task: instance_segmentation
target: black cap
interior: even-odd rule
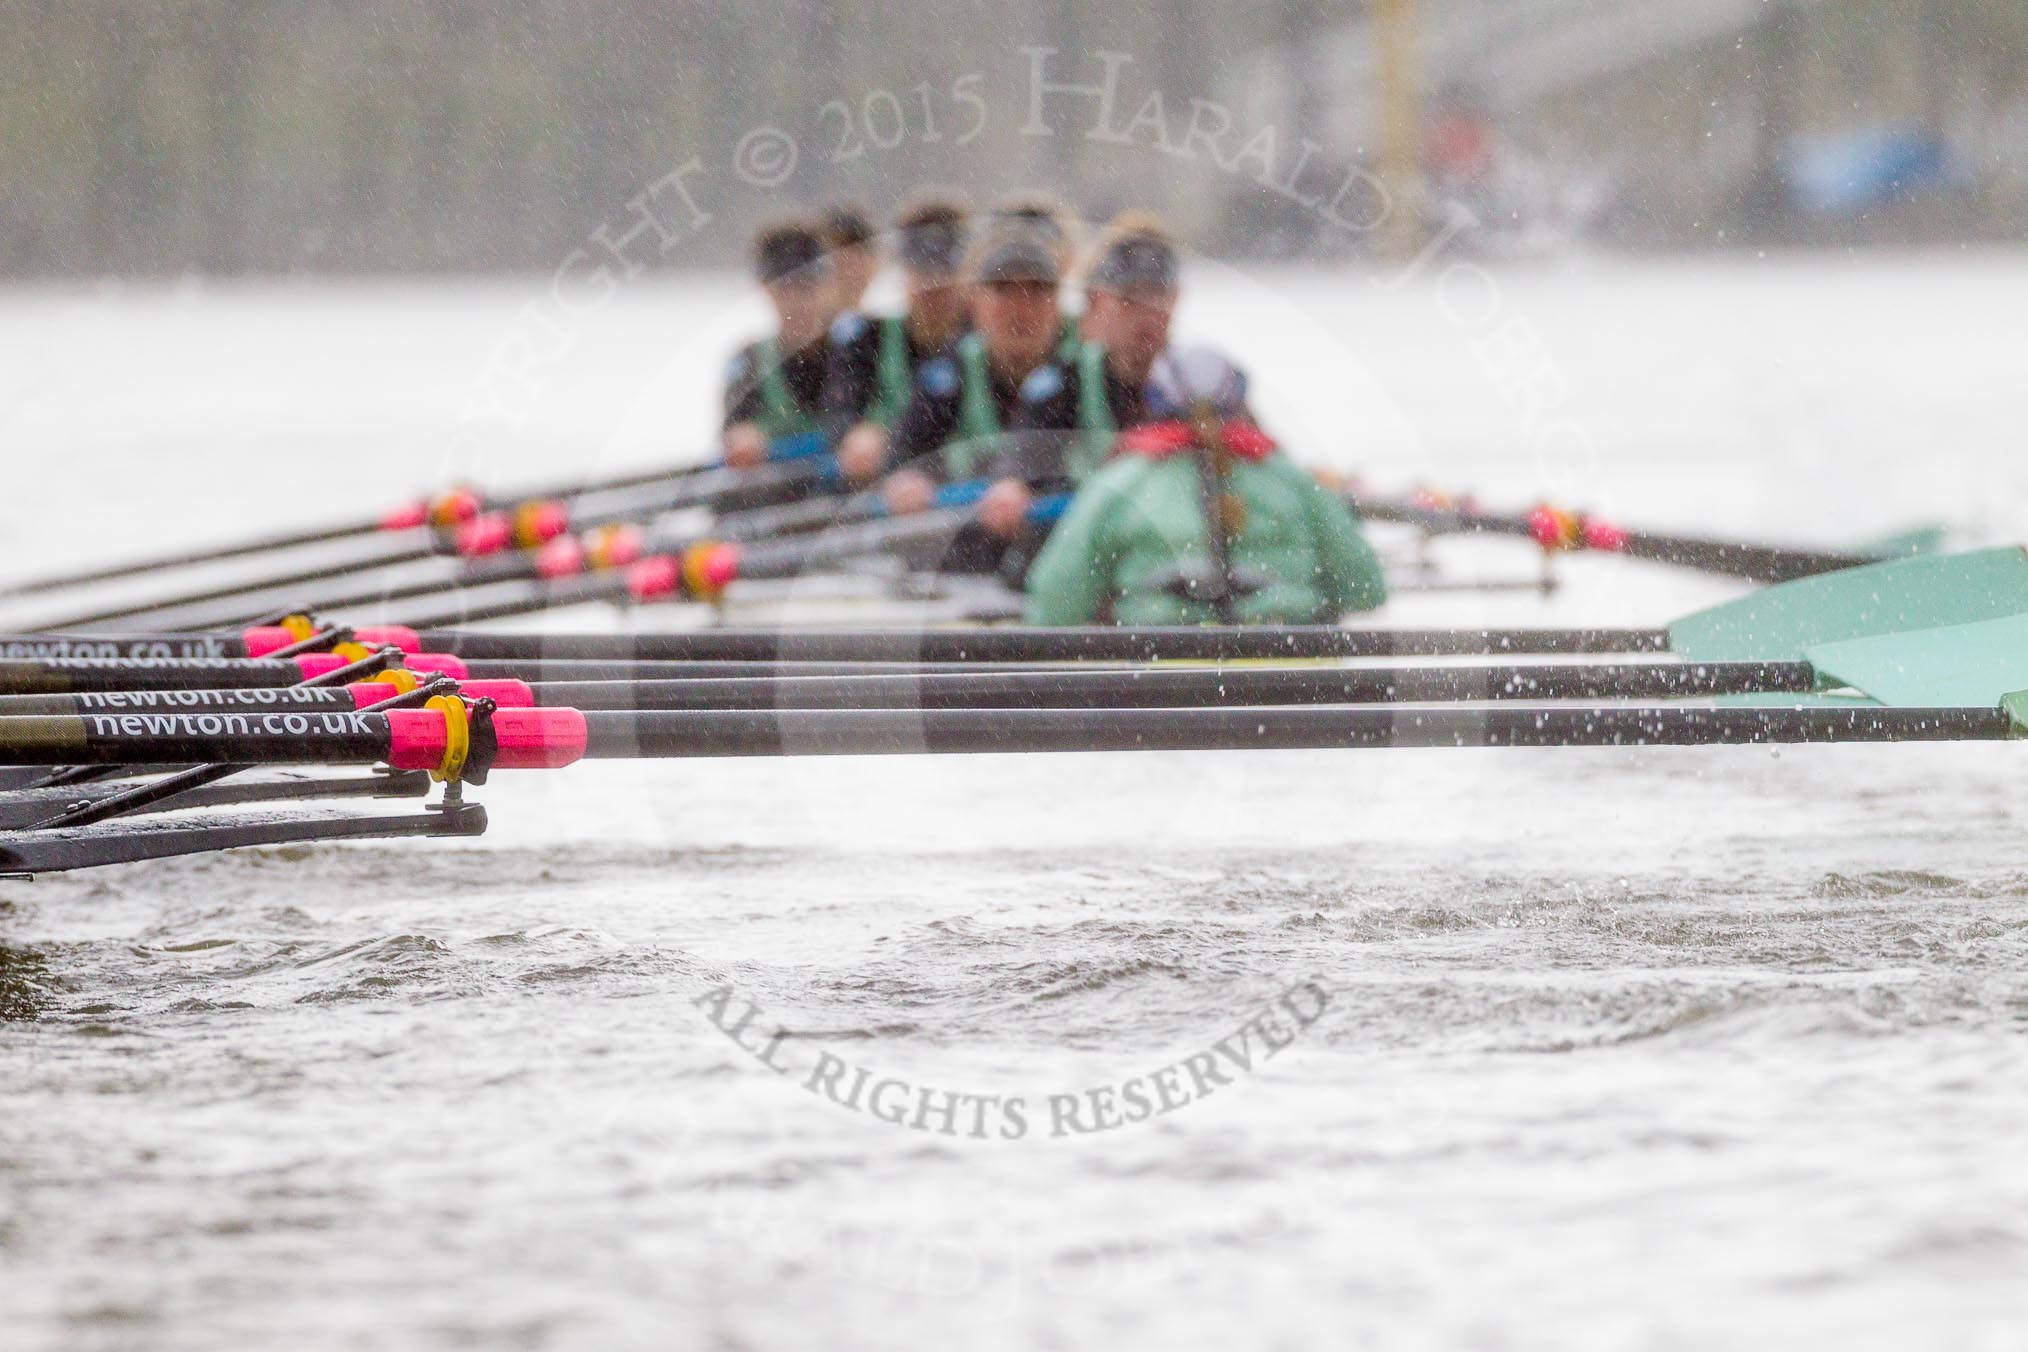
[[[1180,264],[1176,249],[1168,241],[1152,235],[1130,234],[1112,242],[1093,268],[1088,279],[1088,287],[1118,294],[1145,293],[1174,294],[1179,290]]]
[[[1034,230],[1001,232],[985,246],[978,259],[977,280],[985,284],[1025,281],[1056,284],[1061,275],[1055,250]]]
[[[961,267],[966,240],[964,224],[961,220],[939,218],[901,227],[897,253],[904,268],[920,273],[944,275],[955,274]]]
[[[873,242],[876,232],[863,209],[852,203],[841,203],[826,209],[823,215],[823,234],[831,247],[867,246]]]
[[[785,224],[764,229],[756,239],[754,250],[755,273],[764,284],[785,281],[813,283],[828,277],[829,265],[825,244],[815,230],[800,224]]]
[[[1053,210],[1040,202],[1023,202],[994,208],[993,217],[997,224],[1010,224],[1039,232],[1052,244],[1060,246],[1067,242],[1063,222]]]

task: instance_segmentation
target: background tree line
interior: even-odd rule
[[[0,182],[0,275],[471,271],[547,269],[685,155],[704,155],[718,174],[744,131],[768,123],[792,130],[804,155],[793,181],[770,193],[728,180],[718,200],[721,224],[682,250],[688,264],[736,257],[745,224],[788,203],[846,194],[880,209],[923,184],[951,185],[984,197],[1028,186],[1053,189],[1097,210],[1131,194],[1170,211],[1207,247],[1246,252],[1249,185],[1202,165],[1017,134],[1027,110],[1025,43],[1048,42],[1073,60],[1102,47],[1132,53],[1137,82],[1169,93],[1172,111],[1197,95],[1244,106],[1261,52],[1297,51],[1361,19],[1362,5],[1293,3],[1147,5],[1141,0],[954,0],[758,0],[750,5],[683,0],[363,0],[12,0],[0,10]],[[1918,38],[1933,48],[1920,96],[1939,125],[1978,119],[1987,139],[2022,107],[2028,9],[2016,0],[1850,0],[1809,16],[1799,108],[1837,107],[1842,78],[1919,17]],[[1671,99],[1694,108],[1711,63],[1770,59],[1730,42],[1645,75],[1657,112],[1587,131],[1582,99],[1513,116],[1507,134],[1581,158],[1592,144],[1634,161],[1672,136]],[[835,97],[863,124],[873,92],[890,94],[910,120],[901,141],[834,164],[844,120],[818,111]],[[955,146],[952,82],[973,71],[991,116],[974,142]],[[1922,229],[1977,234],[2018,218],[2004,190]],[[1658,181],[1632,243],[1681,239],[1667,182]],[[1313,89],[1284,105],[1299,123],[1330,118]],[[1331,154],[1356,160],[1364,147],[1344,144]],[[2005,181],[2014,167],[1996,162],[1987,175]]]

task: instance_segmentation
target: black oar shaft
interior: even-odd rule
[[[115,622],[263,591],[286,589],[384,567],[392,567],[437,557],[444,551],[433,537],[404,534],[398,542],[372,554],[328,562],[252,582],[230,583],[173,597],[129,604],[65,618],[48,624],[50,629],[79,628]]]
[[[6,764],[130,764],[228,761],[241,764],[369,764],[385,758],[390,743],[386,715],[289,711],[269,713],[148,714],[114,713],[61,717],[0,718],[0,756]]]
[[[393,773],[375,772],[359,775],[287,775],[275,779],[187,788],[152,806],[153,810],[366,798],[415,798],[427,794],[431,780],[426,772]],[[0,831],[24,829],[75,803],[102,801],[133,788],[131,779],[85,785],[17,790],[0,796]]]
[[[328,650],[333,644],[352,639],[370,647],[390,643],[405,647],[412,641],[407,633],[391,628],[369,626],[358,629],[326,627],[300,639],[273,626],[272,617],[258,623],[204,631],[12,634],[0,636],[0,661],[122,660],[173,663],[190,659],[241,659],[256,655],[249,639],[262,638],[257,656],[270,657]],[[277,643],[287,643],[288,653],[280,652]]]
[[[559,664],[593,673],[589,678],[535,681],[531,687],[540,704],[589,710],[860,708],[1170,708],[1594,698],[1643,699],[1812,690],[1816,673],[1806,662],[1702,664],[1478,665],[1345,668],[1118,668],[1106,666],[971,670],[919,666],[887,671],[876,664]],[[284,688],[135,690],[53,695],[0,696],[0,717],[81,713],[309,710],[351,710],[356,698],[349,689],[298,685]],[[476,667],[528,672],[526,664],[478,663]]]
[[[403,616],[418,630],[450,625],[459,625],[524,616],[551,609],[603,601],[623,601],[629,594],[627,576],[623,571],[569,577],[517,589],[507,595],[469,599],[460,597],[455,605],[425,615]]]
[[[644,553],[677,552],[701,539],[744,539],[817,528],[837,515],[847,499],[828,497],[800,500],[812,487],[813,466],[784,466],[756,475],[746,471],[713,471],[711,479],[699,478],[685,494],[658,499],[650,506],[618,506],[574,515],[573,528],[579,529],[700,506],[717,513],[731,513],[710,530],[649,539]],[[625,599],[629,589],[622,569],[570,576],[471,601],[419,619],[421,625],[444,626],[515,617],[568,606]],[[537,554],[527,551],[470,562],[453,576],[413,579],[338,595],[314,594],[303,603],[326,612],[468,591],[513,582],[533,583],[539,574]]]
[[[96,659],[0,660],[0,696],[52,696],[102,692],[264,690],[297,685],[305,678],[302,667],[294,661],[269,659],[200,658],[167,660]],[[917,662],[685,661],[638,662],[555,659],[540,655],[521,659],[475,660],[465,665],[472,679],[591,681],[751,677],[786,674],[823,675],[861,675],[922,669]],[[1007,669],[1054,664],[1014,664]]]
[[[356,708],[356,696],[347,688],[296,685],[288,687],[127,690],[57,694],[0,696],[0,717],[127,712],[191,713],[209,711],[245,712],[284,709],[345,712]]]
[[[652,489],[617,495],[607,504],[586,499],[572,520],[578,528],[703,506],[727,512],[775,506],[804,497],[818,482],[824,466],[815,462],[796,462],[741,470],[710,469],[673,481],[664,492]],[[384,548],[365,555],[326,562],[271,577],[233,582],[206,589],[109,608],[51,623],[48,628],[85,626],[174,611],[233,598],[244,598],[442,556],[453,552],[448,535],[418,530],[395,534]]]
[[[1881,561],[1876,558],[1844,551],[1818,550],[1631,532],[1615,552],[1628,556],[1771,584],[1790,581]]]
[[[193,791],[218,783],[245,768],[242,764],[227,762],[193,766],[151,782],[135,785],[125,791],[91,801],[71,804],[37,824],[37,829],[68,828],[94,824],[128,814],[143,812]],[[453,687],[446,678],[438,678],[423,687],[395,696],[387,705],[412,708]],[[258,723],[252,717],[244,720],[259,729],[292,732],[298,718],[266,713]]]
[[[52,632],[41,634],[11,634],[0,638],[0,661],[26,661],[143,659],[157,661],[203,658],[242,658],[248,655],[244,638],[238,632],[97,634]]]
[[[123,578],[143,573],[243,558],[258,554],[338,542],[390,531],[386,518],[378,517],[333,526],[279,533],[221,547],[210,547],[141,560],[131,560],[0,588],[0,597],[22,596]],[[677,489],[680,485],[696,483],[725,485],[740,473],[717,466],[700,466],[676,470],[661,468],[633,471],[599,480],[574,480],[519,490],[512,499],[492,503],[497,508],[562,499],[576,499],[635,490]]]
[[[0,598],[33,595],[61,589],[115,580],[147,572],[236,559],[274,551],[343,541],[377,533],[384,527],[378,519],[313,530],[274,535],[229,546],[198,550],[147,560],[122,562],[0,588]]]
[[[1193,710],[1139,709],[713,711],[708,712],[586,713],[588,758],[627,758],[1195,750],[1636,746],[2003,739],[2015,734],[2010,718],[1996,709],[1709,709],[1657,708],[1529,709],[1494,707],[1465,709],[1270,708]]]
[[[1735,744],[1996,740],[2018,735],[2012,719],[1999,709],[1692,708],[1639,706],[1556,708],[1418,706],[1176,709],[1016,709],[582,712],[567,710],[499,710],[494,717],[503,753],[512,739],[517,765],[559,765],[582,756],[599,759],[1109,751],[1726,745]],[[447,741],[441,711],[412,710],[398,713],[120,714],[0,719],[0,764],[116,764],[211,761],[239,764],[362,764],[387,759],[401,768],[417,768]]]
[[[836,676],[899,675],[948,669],[948,664],[927,664],[911,661],[803,661],[799,660],[609,661],[541,658],[521,660],[471,660],[465,664],[473,679],[520,679],[536,682],[624,682],[753,678],[777,676]],[[1107,668],[1113,663],[979,663],[1001,672]]]
[[[447,573],[448,559],[432,559],[428,574],[376,580],[353,591],[339,593],[287,591],[268,597],[263,593],[243,596],[222,607],[191,613],[179,605],[150,612],[150,623],[173,623],[190,629],[243,624],[251,614],[285,607],[295,611],[343,612],[462,589],[532,578],[536,573],[536,555],[530,551],[509,554],[472,560]],[[272,600],[274,605],[263,605],[263,600]]]
[[[1608,551],[1699,571],[1769,583],[1784,582],[1881,561],[1876,557],[1856,552],[1733,541],[1642,531],[1613,530]],[[1533,539],[1536,525],[1525,515],[1487,513],[1469,506],[1447,507],[1383,500],[1360,500],[1355,497],[1348,501],[1364,519],[1414,525],[1432,533],[1490,533]]]
[[[1208,627],[942,630],[713,629],[659,634],[575,635],[525,635],[430,629],[421,634],[424,648],[479,659],[663,660],[776,661],[787,659],[830,661],[888,660],[924,663],[1083,660],[1252,660],[1354,657],[1617,653],[1666,651],[1666,632],[1641,629],[1384,630],[1313,627]]]
[[[986,708],[1185,708],[1589,698],[1648,699],[1756,692],[1798,692],[1812,690],[1816,674],[1807,663],[1444,666],[1440,667],[1162,669],[986,672],[921,669],[908,673],[835,676],[775,675],[754,678],[535,683],[540,703],[584,709],[717,709],[740,710],[859,708],[981,709]]]
[[[700,534],[653,539],[645,548],[646,554],[678,554],[706,539],[728,542],[762,542],[741,553],[739,578],[749,580],[798,576],[807,569],[881,550],[892,535],[896,522],[864,522],[868,506],[861,498],[826,496],[734,513]],[[434,613],[403,616],[414,628],[433,629],[513,618],[586,604],[625,601],[631,593],[628,578],[624,572],[563,578],[503,594],[467,599]],[[951,528],[937,524],[931,533],[947,539]]]
[[[942,556],[961,529],[973,518],[970,510],[946,509],[844,524],[817,534],[757,543],[741,551],[737,577],[743,581],[789,579],[841,562],[884,554],[901,556],[930,567]]]
[[[114,660],[0,661],[0,694],[53,694],[163,688],[206,689],[240,689],[294,685],[304,679],[303,669],[292,660],[228,659],[191,659],[160,663]]]

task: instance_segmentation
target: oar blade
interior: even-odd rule
[[[2028,613],[1988,621],[1812,645],[1805,654],[1824,682],[1858,689],[1881,704],[1898,707],[1994,707],[2012,692],[2028,690]]]
[[[1855,551],[1871,558],[1885,560],[1941,553],[1948,535],[1948,528],[1939,524],[1931,524],[1865,540],[1854,547]]]
[[[1881,635],[1978,623],[2028,613],[2028,551],[2010,546],[1965,553],[1893,560],[1767,587],[1746,597],[1680,619],[1668,628],[1671,650],[1691,662],[1801,660],[1813,646]]]

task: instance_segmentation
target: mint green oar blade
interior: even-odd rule
[[[1866,540],[1853,547],[1856,553],[1884,560],[1936,554],[1940,551],[1947,535],[1947,528],[1941,525],[1928,525]]]
[[[1807,649],[1806,656],[1825,682],[1859,689],[1881,704],[1899,707],[1995,707],[2011,692],[2028,690],[2028,615],[2017,615],[1983,622],[1820,644]]]
[[[1743,598],[1687,616],[1668,627],[1671,651],[1691,661],[1802,660],[1812,646],[1877,635],[1982,622],[2028,612],[2028,551],[2012,546],[1963,553],[1892,560],[1766,587]]]

